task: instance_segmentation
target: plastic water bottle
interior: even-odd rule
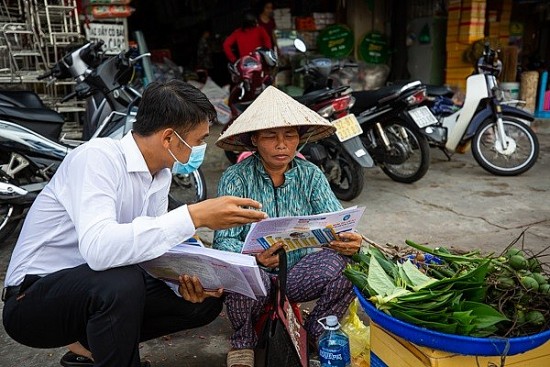
[[[338,367],[347,367],[351,366],[351,362],[349,340],[348,336],[340,329],[340,325],[336,316],[331,315],[318,320],[325,330],[319,340],[319,358],[321,363],[321,367],[337,366]]]

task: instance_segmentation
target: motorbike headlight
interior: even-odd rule
[[[261,64],[255,59],[251,57],[245,57],[242,62],[242,68],[245,69],[252,69],[261,68]]]

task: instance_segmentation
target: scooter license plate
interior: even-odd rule
[[[356,136],[360,135],[363,131],[357,119],[354,114],[350,114],[336,120],[332,121],[333,126],[336,128],[336,135],[339,141],[342,142],[346,141]]]
[[[422,106],[408,111],[411,117],[419,128],[423,128],[427,126],[432,125],[438,122],[437,118],[433,115],[427,106]]]

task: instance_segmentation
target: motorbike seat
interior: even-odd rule
[[[331,97],[334,95],[335,91],[334,89],[324,88],[325,89],[315,90],[307,93],[301,96],[294,97],[294,99],[304,105],[309,106],[314,103]]]
[[[63,116],[55,111],[45,108],[32,108],[10,107],[0,106],[0,117],[7,118],[11,120],[33,122],[43,122],[57,124],[63,124],[64,120]]]
[[[355,103],[350,112],[357,115],[364,111],[377,105],[380,100],[396,93],[402,88],[402,85],[394,84],[394,85],[383,87],[376,90],[372,90],[360,91],[352,92],[352,95],[355,99]]]
[[[4,90],[0,90],[0,106],[16,107],[39,108],[46,108],[42,101],[35,92],[27,91],[20,91]]]
[[[446,96],[450,97],[453,95],[453,91],[448,87],[446,86],[442,86],[426,85],[426,94],[429,96]]]

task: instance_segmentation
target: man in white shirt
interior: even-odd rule
[[[191,237],[199,227],[218,229],[259,221],[267,216],[258,209],[262,206],[254,200],[231,197],[221,197],[167,211],[167,197],[173,172],[190,172],[198,167],[202,161],[210,120],[215,117],[215,110],[204,94],[183,81],[174,80],[164,83],[152,83],[144,93],[133,130],[121,140],[95,139],[77,148],[66,157],[51,181],[40,194],[29,211],[11,258],[5,280],[3,322],[7,333],[16,341],[35,348],[50,348],[64,346],[78,341],[90,351],[96,366],[140,367],[138,342],[182,330],[202,326],[214,320],[222,309],[221,296],[224,290],[205,291],[197,279],[182,275],[177,290],[148,275],[136,264],[158,257],[177,244]]]

